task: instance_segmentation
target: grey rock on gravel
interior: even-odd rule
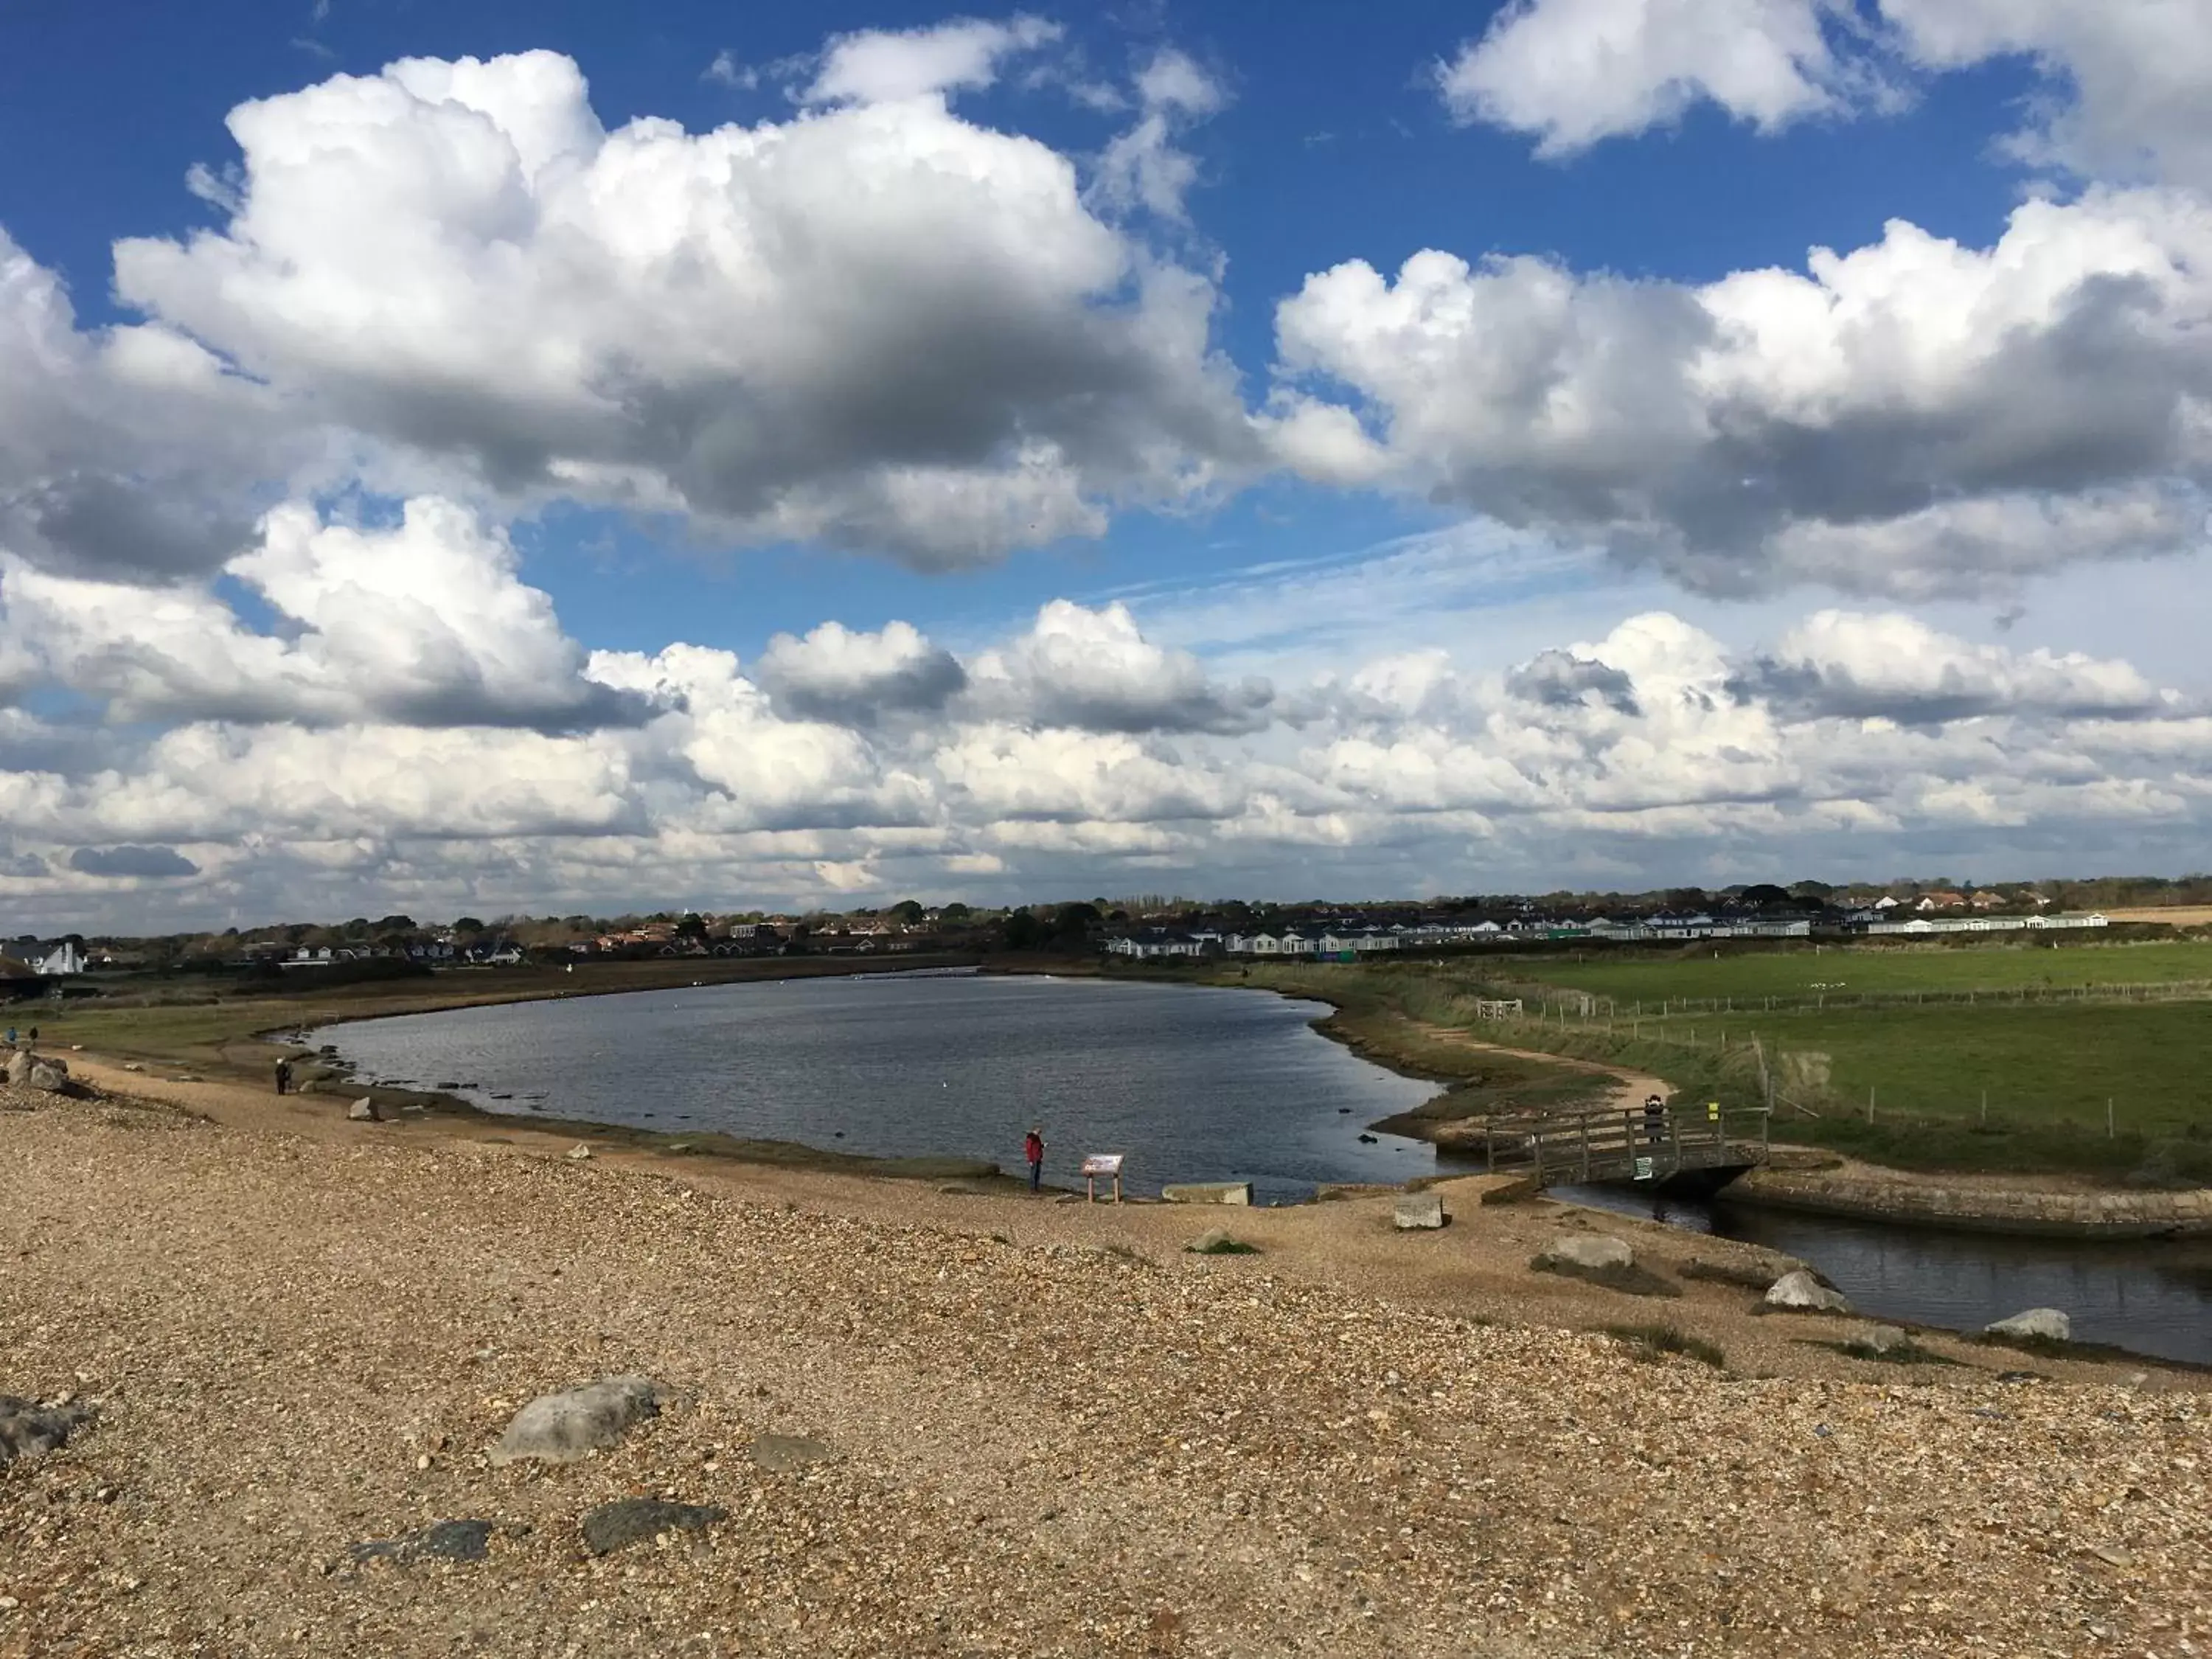
[[[402,1566],[428,1559],[471,1563],[486,1559],[495,1523],[486,1520],[471,1519],[439,1522],[427,1528],[392,1539],[357,1543],[350,1547],[349,1553],[356,1564],[381,1559]]]
[[[562,1464],[580,1459],[591,1451],[612,1447],[637,1423],[657,1415],[665,1391],[643,1376],[607,1377],[575,1389],[539,1396],[520,1408],[488,1456],[495,1467],[528,1457]]]
[[[1590,1270],[1621,1269],[1633,1266],[1633,1252],[1625,1242],[1606,1235],[1563,1237],[1552,1241],[1540,1251],[1537,1260],[1540,1264],[1562,1264]]]
[[[727,1511],[717,1506],[689,1504],[653,1498],[629,1498],[603,1504],[586,1511],[580,1518],[580,1528],[586,1550],[600,1556],[665,1533],[685,1532],[703,1533],[711,1524],[726,1518]]]
[[[1432,1194],[1421,1194],[1398,1199],[1394,1206],[1393,1218],[1394,1226],[1400,1231],[1441,1229],[1446,1223],[1441,1198]]]
[[[750,1453],[756,1466],[767,1473],[784,1473],[814,1463],[834,1460],[838,1455],[836,1449],[821,1440],[765,1433],[754,1438]]]
[[[70,1405],[44,1407],[27,1399],[0,1395],[0,1467],[20,1458],[27,1458],[60,1449],[77,1429],[91,1420],[94,1413],[88,1406]]]
[[[1873,1324],[1856,1331],[1845,1340],[1847,1346],[1867,1353],[1878,1356],[1891,1353],[1909,1346],[1911,1342],[1908,1334],[1900,1328],[1884,1324]]]
[[[1986,1326],[1983,1334],[1992,1336],[2036,1339],[2061,1342],[2070,1341],[2070,1318],[2063,1311],[2049,1308],[2037,1308],[2026,1310]]]
[[[1841,1293],[1825,1285],[1809,1270],[1796,1270],[1781,1276],[1769,1289],[1764,1299],[1764,1306],[1778,1310],[1849,1314],[1852,1306]]]

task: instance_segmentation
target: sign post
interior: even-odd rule
[[[1085,1155],[1080,1171],[1086,1181],[1086,1201],[1095,1202],[1097,1199],[1096,1182],[1101,1177],[1109,1177],[1112,1182],[1112,1201],[1118,1204],[1121,1201],[1121,1180],[1124,1153],[1095,1153]]]

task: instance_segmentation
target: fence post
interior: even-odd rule
[[[2108,1139],[2116,1139],[2116,1124],[2113,1097],[2108,1097],[2107,1105],[2107,1121]]]
[[[1980,1123],[1986,1127],[1988,1114],[1988,1091],[1985,1087],[1981,1092],[1980,1109]]]
[[[1875,1111],[1875,1087],[1870,1085],[1867,1110],[1867,1121],[1869,1125],[1874,1124]]]
[[[1494,1174],[1496,1170],[1495,1149],[1492,1121],[1486,1115],[1484,1121],[1486,1164],[1487,1172]]]
[[[1590,1180],[1589,1118],[1586,1114],[1581,1117],[1578,1127],[1581,1146],[1581,1180],[1586,1183]]]

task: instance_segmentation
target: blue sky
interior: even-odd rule
[[[0,144],[42,160],[0,189],[12,278],[0,291],[0,898],[33,925],[364,908],[791,903],[1127,890],[1409,892],[1771,877],[2185,867],[2203,846],[2207,720],[2201,634],[2212,312],[2212,25],[2152,4],[1959,0],[1547,0],[1367,8],[1182,5],[969,15],[909,4],[810,9],[327,3],[46,9],[0,21]]]

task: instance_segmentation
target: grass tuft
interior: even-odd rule
[[[1670,1324],[1656,1323],[1641,1325],[1614,1325],[1601,1328],[1603,1334],[1628,1346],[1636,1359],[1652,1364],[1670,1354],[1694,1359],[1716,1369],[1725,1369],[1725,1352],[1714,1343],[1688,1334]]]
[[[1653,1297],[1679,1297],[1683,1294],[1680,1288],[1649,1270],[1636,1265],[1594,1268],[1537,1257],[1530,1261],[1531,1270],[1576,1279],[1625,1294]]]

